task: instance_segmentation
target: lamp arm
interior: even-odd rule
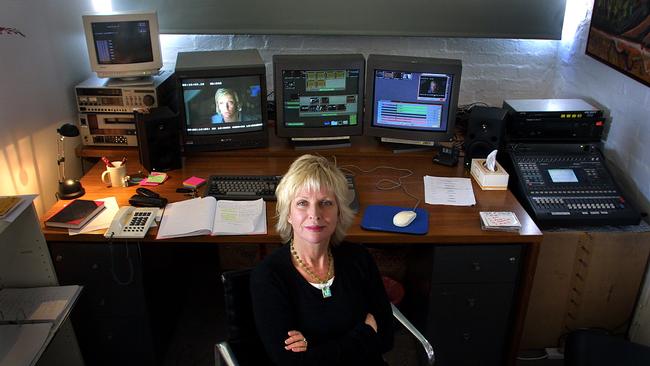
[[[59,136],[61,137],[57,139],[57,154],[58,176],[59,182],[63,182],[65,179],[65,163],[64,150],[64,146],[63,142],[64,138],[63,136]]]

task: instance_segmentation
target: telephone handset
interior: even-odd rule
[[[119,209],[109,227],[104,235],[107,238],[143,238],[152,224],[158,212],[158,208],[138,208],[130,206],[126,206]]]

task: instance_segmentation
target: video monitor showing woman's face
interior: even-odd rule
[[[263,129],[262,110],[262,101],[266,99],[263,95],[259,76],[239,76],[235,77],[182,79],[181,82],[185,114],[185,129],[189,135],[203,135],[237,133],[252,131],[259,131]]]

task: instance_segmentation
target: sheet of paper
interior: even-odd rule
[[[425,200],[426,204],[439,205],[466,206],[471,206],[476,204],[476,202],[470,178],[452,178],[444,177],[424,176]]]
[[[0,366],[28,366],[33,365],[43,350],[53,324],[51,323],[39,323],[37,324],[8,324],[0,325]]]
[[[68,229],[69,235],[75,235],[90,232],[97,230],[105,229],[109,227],[112,220],[119,209],[117,201],[115,197],[106,197],[108,198],[99,199],[95,201],[104,201],[105,209],[101,212],[89,222],[80,229]]]
[[[0,290],[0,311],[3,316],[0,323],[5,321],[26,322],[38,322],[49,321],[53,322],[58,320],[80,291],[80,287],[75,285],[68,286],[37,287],[33,288],[7,288]]]
[[[22,202],[1,220],[9,223],[13,222],[33,201],[38,195],[36,194],[29,194],[27,195],[17,195],[21,198]]]
[[[199,235],[209,235],[212,231],[216,201],[214,197],[209,196],[202,198],[196,198],[172,203],[168,204],[165,208],[157,235],[157,239],[172,238]]]
[[[266,234],[266,205],[262,198],[254,201],[241,201],[219,200],[217,203],[213,229],[213,235],[229,235],[252,234]]]

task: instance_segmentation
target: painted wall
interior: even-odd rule
[[[65,122],[76,122],[76,114],[72,87],[90,74],[80,14],[89,10],[86,0],[67,0],[64,7],[57,1],[10,0],[1,2],[0,26],[17,28],[26,36],[0,34],[0,79],[3,83],[0,92],[0,195],[35,193],[41,194],[35,202],[37,211],[40,215],[55,202],[55,193],[57,189],[57,128]],[[74,148],[79,142],[78,138],[66,139],[66,176],[78,177],[81,172],[79,159],[74,157]]]
[[[560,97],[577,97],[590,98],[601,104],[608,112],[610,118],[605,146],[605,154],[617,179],[626,189],[633,201],[637,203],[644,212],[650,212],[650,153],[646,150],[650,141],[650,88],[626,76],[586,55],[585,51],[588,34],[589,21],[594,0],[569,0],[570,6],[574,6],[572,24],[577,30],[574,40],[561,42],[558,54],[557,79],[554,83],[554,94]]]

